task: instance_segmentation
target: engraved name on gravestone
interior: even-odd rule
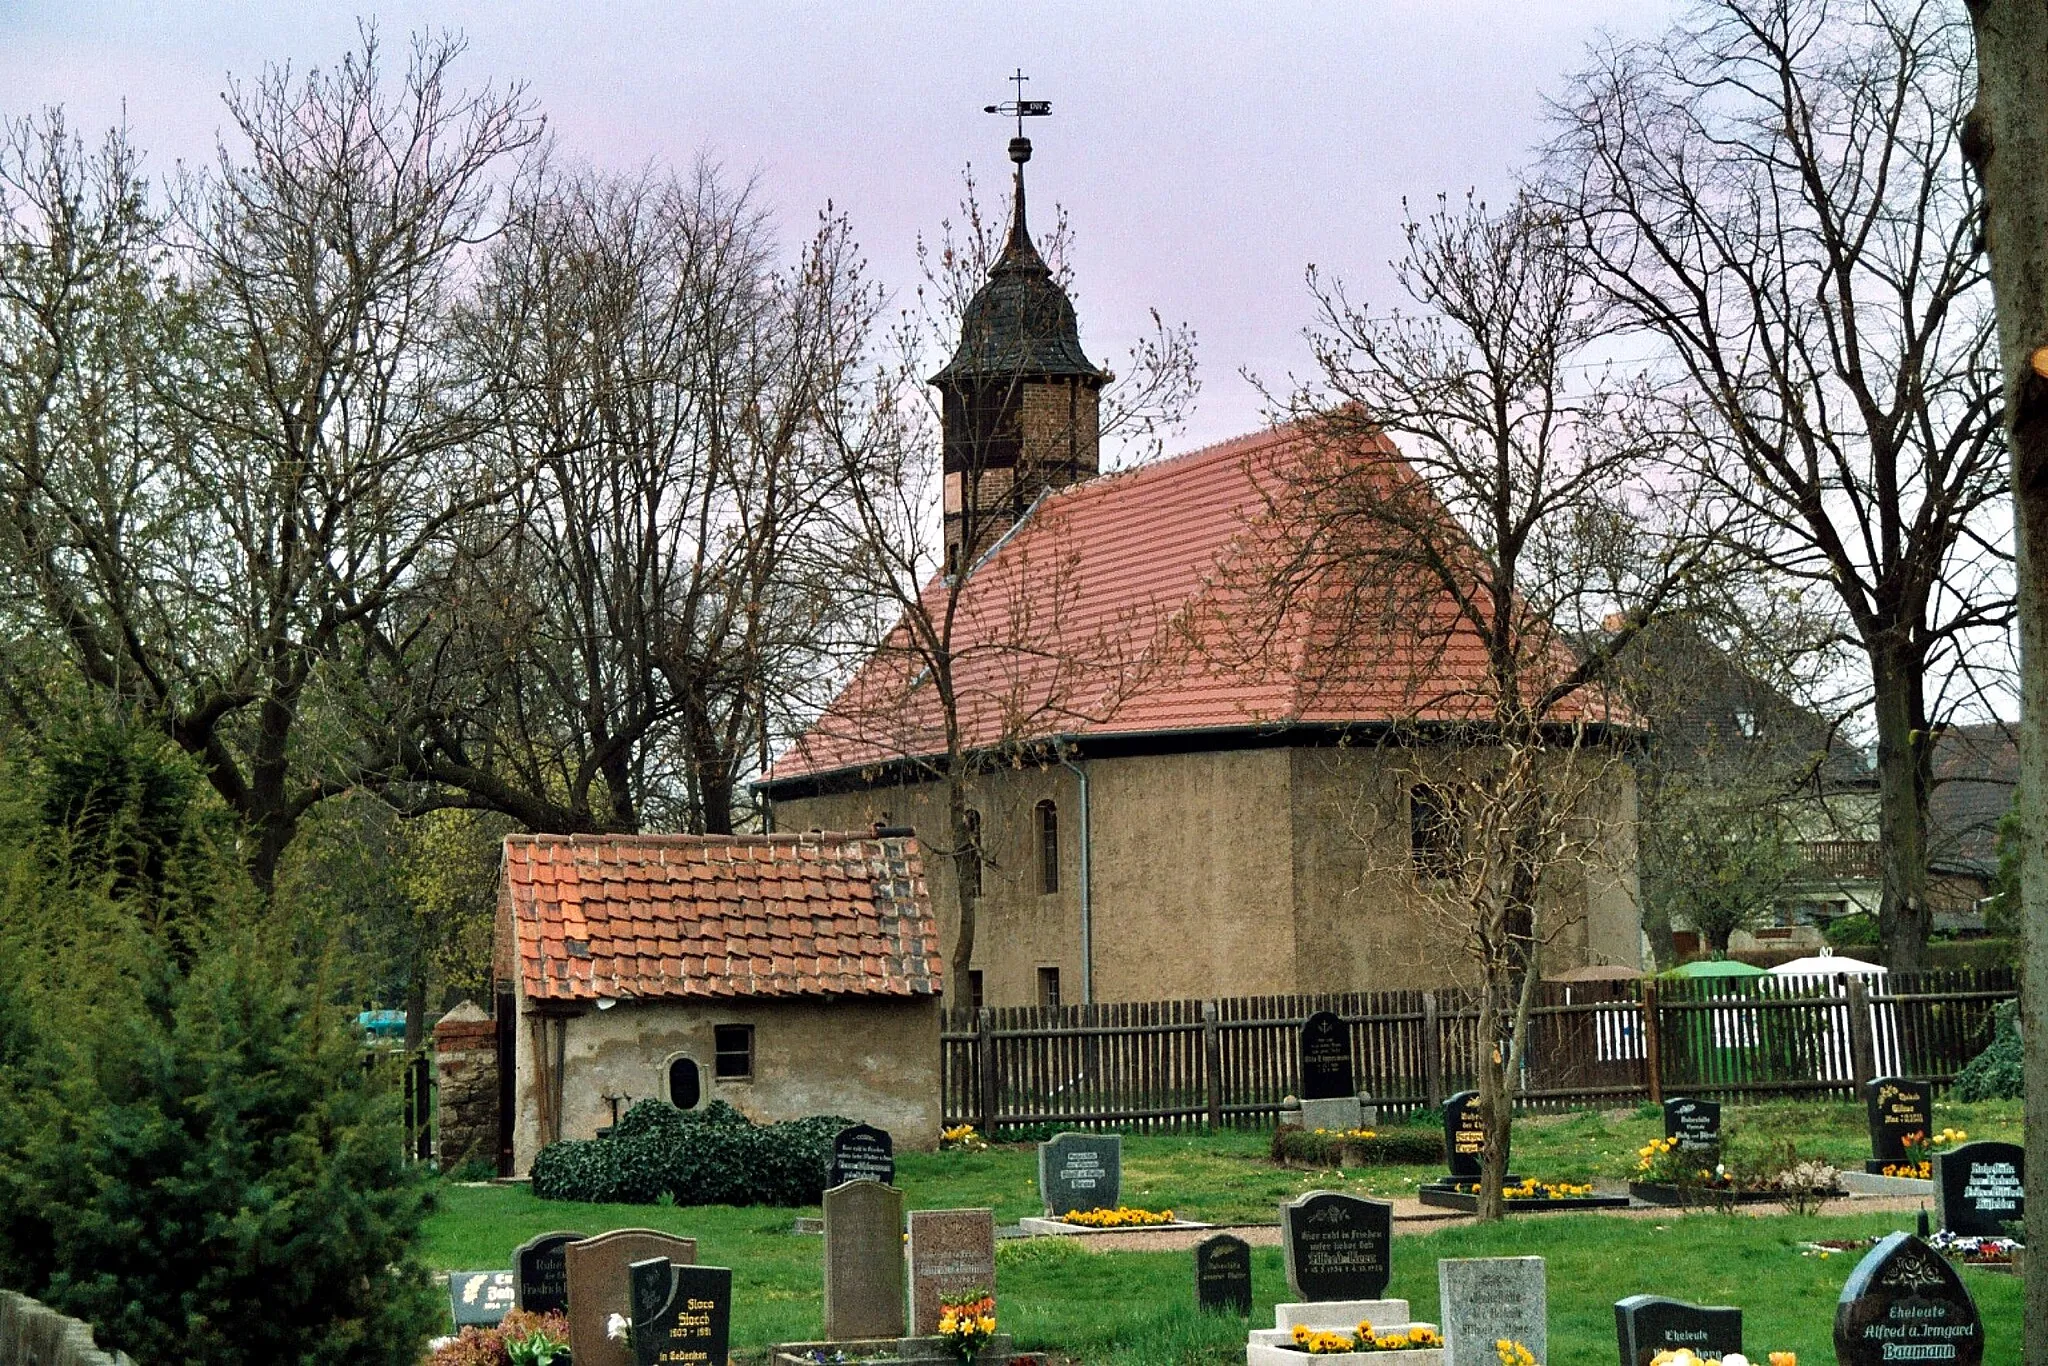
[[[1902,1231],[1884,1238],[1857,1266],[1841,1292],[1836,1311],[1834,1342],[1840,1366],[1869,1366],[1908,1361],[1942,1362],[1949,1366],[1980,1366],[1984,1351],[1984,1331],[1978,1312],[1960,1277],[1947,1261],[1915,1237]]]
[[[1225,1312],[1244,1317],[1250,1316],[1252,1305],[1251,1251],[1247,1241],[1229,1234],[1217,1234],[1203,1240],[1193,1250],[1198,1307],[1204,1311]]]
[[[1300,1099],[1313,1100],[1355,1096],[1357,1090],[1352,1061],[1350,1031],[1335,1012],[1324,1010],[1312,1013],[1304,1022],[1300,1037]]]
[[[1058,1217],[1070,1212],[1118,1208],[1120,1192],[1120,1136],[1064,1132],[1038,1146],[1039,1184],[1046,1216]]]
[[[1449,1366],[1499,1366],[1496,1342],[1505,1339],[1522,1343],[1539,1363],[1548,1361],[1545,1261],[1540,1256],[1472,1259],[1444,1259],[1439,1261],[1440,1307]]]
[[[635,1366],[726,1366],[729,1346],[732,1272],[727,1268],[680,1264],[658,1257],[634,1262],[629,1267],[631,1337]]]
[[[827,1190],[822,1197],[824,1232],[824,1330],[827,1339],[837,1341],[866,1338],[901,1337],[906,1332],[903,1236],[905,1201],[901,1190],[873,1180],[856,1180]]]
[[[634,1355],[626,1343],[608,1337],[607,1322],[613,1314],[631,1314],[631,1263],[659,1257],[684,1265],[696,1262],[696,1241],[649,1229],[618,1229],[564,1246],[571,1355],[577,1366],[633,1366]]]
[[[893,1141],[890,1134],[884,1130],[864,1124],[857,1124],[840,1130],[834,1139],[827,1186],[836,1186],[858,1180],[871,1180],[886,1184],[894,1182]]]
[[[1879,1164],[1901,1162],[1907,1157],[1905,1140],[1916,1133],[1924,1138],[1933,1132],[1930,1089],[1926,1082],[1899,1077],[1880,1077],[1866,1085],[1866,1104],[1872,1159]]]
[[[1480,1179],[1486,1144],[1485,1116],[1477,1105],[1478,1092],[1469,1090],[1452,1095],[1444,1104],[1444,1131],[1449,1174],[1454,1181],[1476,1181]]]
[[[2019,1145],[1981,1140],[1960,1145],[1933,1157],[1936,1206],[1939,1228],[1961,1236],[2003,1236],[2005,1223],[2022,1221],[2024,1213],[2023,1175],[2025,1154]]]
[[[568,1243],[582,1240],[584,1235],[576,1232],[558,1231],[539,1235],[518,1246],[513,1255],[516,1289],[516,1308],[535,1313],[561,1312],[567,1309],[568,1299],[565,1249]]]
[[[1685,1348],[1704,1360],[1741,1352],[1742,1310],[1732,1307],[1708,1307],[1651,1295],[1635,1295],[1616,1302],[1615,1311],[1622,1366],[1647,1366],[1658,1353]]]
[[[476,1272],[451,1272],[449,1281],[451,1312],[454,1324],[458,1331],[465,1326],[494,1327],[515,1307],[514,1273],[502,1271],[480,1271]]]
[[[1390,1277],[1392,1204],[1335,1192],[1315,1191],[1280,1206],[1283,1251],[1289,1287],[1299,1301],[1373,1300],[1382,1297]]]
[[[1685,1097],[1674,1097],[1664,1101],[1665,1138],[1677,1139],[1680,1150],[1697,1152],[1717,1149],[1721,1142],[1721,1107],[1720,1103]]]
[[[909,1216],[909,1253],[911,1288],[910,1332],[918,1337],[936,1333],[942,1299],[977,1288],[992,1293],[996,1290],[993,1217],[991,1209],[912,1211]]]

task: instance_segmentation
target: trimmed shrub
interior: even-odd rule
[[[756,1125],[730,1106],[715,1101],[692,1113],[658,1100],[645,1100],[633,1106],[606,1138],[562,1141],[544,1147],[532,1163],[532,1189],[539,1198],[607,1203],[655,1203],[666,1197],[683,1206],[709,1204],[799,1206],[817,1204],[826,1185],[833,1137],[853,1121],[834,1116],[817,1116],[765,1126]]]
[[[2017,1028],[2018,1001],[2000,1003],[1995,1009],[1993,1035],[1989,1045],[1956,1076],[1950,1097],[1961,1102],[2017,1098],[2023,1096],[2022,1045]]]
[[[1308,1131],[1297,1125],[1280,1125],[1273,1134],[1270,1158],[1279,1165],[1297,1164],[1324,1167],[1382,1165],[1418,1165],[1440,1163],[1445,1160],[1442,1136],[1439,1131],[1421,1132],[1411,1129],[1376,1131],[1370,1138]]]

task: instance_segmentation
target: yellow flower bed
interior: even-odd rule
[[[983,1151],[989,1147],[988,1142],[982,1138],[971,1124],[964,1124],[950,1128],[942,1129],[939,1146],[942,1151]]]
[[[1539,1182],[1532,1178],[1526,1178],[1516,1186],[1505,1187],[1503,1197],[1509,1200],[1541,1200],[1592,1196],[1594,1189],[1591,1183],[1556,1182],[1552,1183]]]
[[[1378,1137],[1377,1130],[1365,1128],[1355,1128],[1344,1130],[1331,1130],[1319,1127],[1311,1131],[1318,1136],[1343,1140],[1364,1139],[1372,1139]]]
[[[1171,1209],[1157,1212],[1128,1207],[1120,1207],[1113,1210],[1095,1210],[1089,1211],[1069,1210],[1064,1217],[1064,1222],[1089,1228],[1132,1228],[1174,1223],[1176,1216]]]
[[[1412,1325],[1404,1330],[1377,1333],[1369,1321],[1361,1321],[1353,1331],[1311,1329],[1305,1325],[1295,1325],[1292,1334],[1292,1347],[1308,1354],[1340,1354],[1400,1351],[1443,1347],[1443,1340],[1437,1332],[1423,1325]]]

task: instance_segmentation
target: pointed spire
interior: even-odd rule
[[[1015,163],[1013,213],[1006,247],[995,268],[1000,269],[1006,266],[1046,269],[1030,237],[1027,224],[1024,176],[1024,164],[1031,158],[1032,148],[1028,138],[1018,136],[1010,140],[1009,157]]]

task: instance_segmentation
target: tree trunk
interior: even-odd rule
[[[970,873],[979,866],[979,851],[974,834],[968,825],[966,784],[956,764],[950,766],[945,785],[948,811],[948,830],[953,868],[957,915],[957,926],[946,991],[954,1009],[965,1010],[972,1004],[970,968],[974,948],[979,897],[970,885]]]
[[[1886,966],[1896,971],[1925,969],[1932,914],[1927,899],[1927,796],[1930,785],[1931,741],[1926,732],[1920,680],[1923,662],[1882,647],[1872,650],[1879,806],[1879,839],[1882,885],[1879,913],[1879,933]]]
[[[1506,983],[1490,968],[1487,980],[1482,984],[1479,1016],[1475,1041],[1479,1094],[1477,1100],[1486,1127],[1486,1145],[1482,1157],[1477,1217],[1481,1223],[1505,1218],[1504,1196],[1508,1139],[1511,1135],[1512,1097],[1503,1075],[1502,1058],[1498,1049],[1500,1010]]]
[[[2021,892],[2024,976],[2022,1002],[2025,1110],[2035,1118],[2048,1113],[2048,7],[2039,0],[1970,0],[1980,75],[1979,100],[1966,128],[1965,146],[1984,183],[1986,237],[1991,257],[2014,481],[2022,706],[2020,795],[2024,865]],[[2048,1122],[2025,1125],[2026,1243],[2048,1248]],[[2048,1257],[2027,1258],[2022,1360],[2048,1363]]]

